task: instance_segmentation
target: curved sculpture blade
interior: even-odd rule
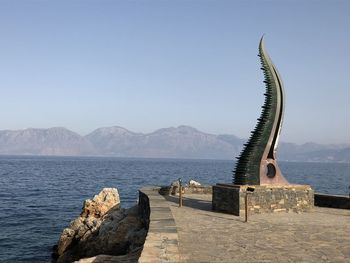
[[[264,82],[266,85],[265,99],[261,115],[256,126],[238,158],[234,172],[234,184],[244,185],[249,184],[253,185],[266,184],[285,184],[289,183],[284,178],[277,164],[275,156],[282,124],[284,107],[284,93],[282,80],[277,70],[265,49],[263,36],[259,45],[259,56],[261,61],[262,69],[264,73]]]

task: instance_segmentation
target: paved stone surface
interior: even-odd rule
[[[179,262],[179,256],[178,235],[176,226],[169,204],[172,203],[167,202],[163,196],[159,195],[159,188],[145,187],[140,190],[148,196],[150,209],[151,211],[149,228],[145,243],[140,257],[138,261],[140,263],[152,263],[175,262]]]
[[[350,211],[346,210],[315,207],[311,212],[298,214],[293,213],[256,214],[249,217],[248,223],[244,223],[244,218],[226,214],[211,211],[211,195],[200,195],[193,194],[184,196],[184,207],[178,208],[178,197],[167,196],[168,204],[174,217],[178,232],[180,260],[182,262],[350,262]]]

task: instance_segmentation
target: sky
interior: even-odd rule
[[[84,0],[38,1],[0,0],[0,130],[11,129],[65,127],[84,136],[98,127],[121,126],[135,132],[152,132],[160,128],[183,125],[190,125],[204,132],[216,134],[233,134],[246,139],[254,127],[261,111],[264,89],[263,76],[257,55],[259,40],[265,33],[265,46],[283,79],[286,96],[286,103],[281,140],[301,144],[306,142],[327,143],[350,143],[348,115],[350,111],[350,1],[266,1],[176,0],[130,1]]]

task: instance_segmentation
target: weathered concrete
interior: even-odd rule
[[[222,184],[213,185],[213,199],[212,206],[213,210],[239,215],[244,212],[245,206],[245,198],[248,192],[248,208],[251,213],[265,213],[286,212],[290,211],[297,212],[304,212],[312,209],[314,202],[314,193],[311,187],[307,185],[244,185]],[[246,191],[249,188],[255,192]]]

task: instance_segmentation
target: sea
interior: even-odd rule
[[[228,183],[232,181],[233,160],[192,160],[170,159],[142,159],[95,157],[44,157],[22,156],[0,156],[0,262],[49,262],[51,258],[52,246],[56,244],[63,229],[68,226],[70,221],[79,215],[84,200],[92,197],[105,187],[116,187],[120,194],[122,207],[126,208],[136,204],[139,188],[150,185],[167,185],[180,178],[185,182],[193,179],[207,185],[211,185],[219,182]],[[279,162],[279,166],[289,182],[299,184],[310,184],[316,192],[343,195],[349,195],[350,177],[350,164],[342,163],[317,163]]]

